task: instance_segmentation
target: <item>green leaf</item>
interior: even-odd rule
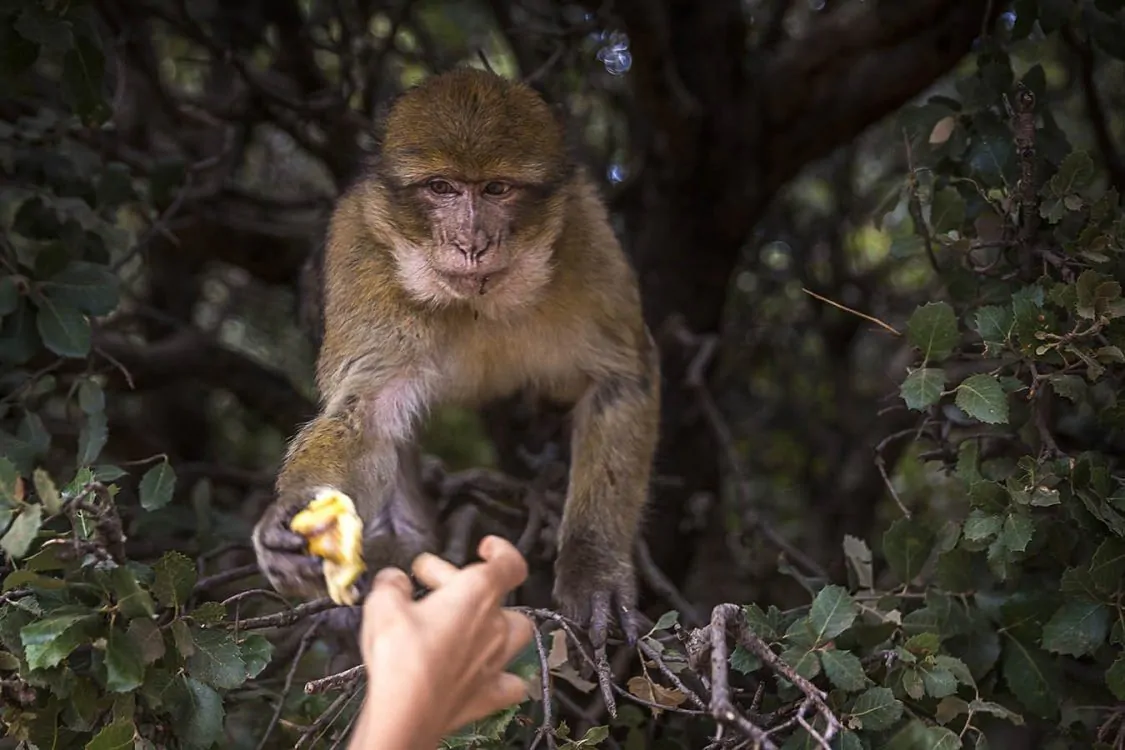
[[[1049,181],[1044,192],[1061,198],[1080,191],[1091,184],[1096,174],[1094,162],[1086,151],[1079,150],[1071,153],[1062,161],[1057,172]]]
[[[918,518],[898,518],[883,535],[883,550],[888,564],[902,582],[912,581],[921,571],[931,552],[935,539],[932,529]]]
[[[678,622],[679,616],[678,611],[673,610],[663,613],[654,625],[652,629],[654,631],[665,630],[671,627]]]
[[[105,412],[100,411],[88,415],[86,420],[79,432],[78,445],[78,453],[76,459],[76,466],[81,467],[91,465],[98,459],[108,439],[108,431],[107,418]]]
[[[155,575],[152,591],[162,606],[179,608],[186,602],[196,581],[197,575],[195,567],[190,558],[176,551],[168,551],[153,567]]]
[[[109,572],[109,578],[117,604],[118,610],[128,618],[139,618],[152,617],[156,611],[156,606],[149,592],[140,586],[133,571],[123,566],[118,566]]]
[[[77,647],[85,642],[87,637],[82,626],[94,620],[94,616],[86,613],[69,613],[57,614],[33,621],[20,629],[20,638],[29,668],[34,670],[56,666]]]
[[[101,316],[112,312],[119,304],[119,278],[103,266],[83,261],[72,261],[65,268],[42,283],[39,289],[54,303],[78,310],[92,316]]]
[[[42,506],[38,504],[26,504],[0,540],[0,548],[13,559],[21,559],[26,555],[39,532],[42,522]]]
[[[23,501],[24,491],[22,480],[18,470],[6,456],[0,456],[0,508],[19,508]]]
[[[1091,654],[1105,642],[1111,622],[1111,611],[1102,604],[1082,601],[1071,601],[1062,605],[1043,627],[1042,645],[1049,652],[1078,657]]]
[[[113,627],[108,636],[105,657],[107,691],[117,693],[130,692],[140,687],[144,680],[145,667],[140,654],[134,645],[134,641],[121,627]]]
[[[872,589],[874,584],[872,557],[872,553],[866,541],[846,533],[843,542],[843,550],[848,563],[856,577],[858,586],[864,589]]]
[[[1022,716],[999,704],[998,703],[977,699],[972,701],[968,704],[968,708],[975,713],[982,713],[992,715],[1010,722],[1016,725],[1023,725],[1024,721]]]
[[[926,745],[927,750],[961,750],[962,746],[961,736],[946,727],[928,727]]]
[[[982,373],[968,377],[956,388],[955,404],[969,416],[987,424],[1006,424],[1009,417],[1009,409],[1006,395],[1001,384],[995,376]]]
[[[944,302],[936,302],[923,305],[917,308],[907,323],[908,342],[921,350],[926,362],[935,362],[943,360],[951,354],[959,339],[956,316],[951,306]]]
[[[78,397],[79,405],[83,412],[88,415],[103,412],[105,408],[105,395],[100,385],[97,381],[90,378],[85,378],[80,382],[78,390]]]
[[[192,635],[196,647],[195,651],[187,660],[187,669],[191,676],[216,688],[227,689],[238,687],[244,683],[247,677],[246,665],[242,658],[241,651],[231,634],[224,630],[210,630],[199,628],[192,628]]]
[[[909,409],[921,411],[936,403],[940,398],[946,382],[946,374],[944,370],[939,368],[919,368],[912,371],[903,382],[900,390],[900,394]]]
[[[1125,654],[1119,654],[1114,662],[1107,671],[1105,677],[1106,684],[1115,697],[1120,701],[1125,701]]]
[[[922,667],[920,670],[925,692],[934,698],[941,698],[951,695],[957,691],[957,679],[950,671],[941,667]]]
[[[165,460],[149,469],[143,476],[139,485],[140,501],[142,506],[147,510],[155,510],[166,506],[171,500],[173,496],[176,478],[175,473],[169,462]]]
[[[974,327],[985,343],[988,350],[997,350],[1003,347],[1009,337],[1014,321],[1012,311],[1007,307],[994,305],[979,308],[974,315]]]
[[[966,540],[977,542],[986,541],[999,533],[1003,526],[1004,520],[1002,516],[988,513],[980,509],[972,509],[963,525],[963,535]]]
[[[808,680],[814,679],[820,672],[821,665],[817,655],[817,651],[800,646],[786,649],[781,652],[780,657],[785,663],[792,667],[798,675]]]
[[[152,664],[164,656],[166,649],[162,633],[158,625],[150,619],[138,618],[129,622],[128,635],[144,665]]]
[[[820,590],[812,603],[809,614],[809,624],[815,635],[817,647],[825,644],[838,636],[850,627],[856,618],[856,607],[853,599],[844,587],[837,585],[828,585]]]
[[[134,746],[135,726],[131,720],[119,720],[105,726],[90,742],[85,745],[85,750],[133,750]]]
[[[48,473],[43,468],[36,468],[33,473],[33,481],[38,497],[49,515],[54,515],[60,512],[62,508],[62,500],[59,491]],[[0,500],[0,507],[2,507],[2,500]]]
[[[255,679],[272,659],[273,651],[273,644],[262,635],[255,633],[244,637],[240,644],[241,656],[246,666],[247,679]]]
[[[203,683],[190,677],[185,677],[179,682],[183,695],[170,704],[175,720],[173,727],[184,747],[193,750],[208,750],[221,737],[225,716],[222,699],[215,690]]]
[[[211,602],[204,602],[192,610],[191,615],[192,620],[198,625],[207,626],[216,625],[222,622],[226,616],[226,606],[219,602],[209,601]]]
[[[1021,513],[1010,513],[1005,520],[1004,524],[998,539],[1007,549],[1016,552],[1024,552],[1033,537],[1035,528],[1033,517]]]
[[[60,357],[83,358],[89,354],[91,343],[91,332],[89,322],[81,312],[71,307],[47,301],[39,308],[36,318],[37,328],[45,346]]]
[[[954,187],[947,187],[935,193],[932,200],[931,215],[931,224],[934,232],[940,234],[960,230],[965,221],[966,209],[966,202]]]
[[[851,691],[862,690],[869,682],[864,672],[860,659],[851,652],[833,649],[820,652],[821,663],[825,674],[834,687],[842,690]]]
[[[737,645],[731,655],[729,660],[731,668],[742,674],[749,674],[758,670],[763,666],[761,661],[757,656],[741,645]]]
[[[1013,637],[1009,637],[1004,649],[1002,672],[1008,688],[1027,710],[1044,719],[1050,719],[1058,715],[1059,697],[1055,692],[1054,687],[1059,681],[1058,667],[1049,657],[1038,649],[1030,646]]]
[[[857,725],[868,731],[883,731],[888,729],[892,726],[901,718],[903,711],[903,705],[888,687],[872,687],[857,697],[850,712],[853,729]]]
[[[1117,538],[1111,537],[1103,541],[1092,557],[1089,571],[1091,580],[1100,591],[1106,594],[1115,593],[1125,578],[1125,542]]]

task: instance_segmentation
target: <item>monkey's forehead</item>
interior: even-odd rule
[[[434,77],[402,96],[392,109],[385,124],[383,156],[386,164],[402,179],[409,181],[441,173],[469,180],[483,180],[501,178],[535,183],[553,180],[564,168],[566,157],[562,127],[542,98],[530,88],[482,71],[464,69]]]

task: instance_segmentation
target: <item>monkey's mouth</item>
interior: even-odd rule
[[[506,269],[502,268],[490,271],[477,270],[469,271],[438,271],[441,280],[448,288],[459,296],[466,297],[483,295],[490,291],[506,273]]]

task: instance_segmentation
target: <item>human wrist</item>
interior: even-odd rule
[[[441,734],[433,729],[433,723],[427,720],[426,711],[419,709],[420,704],[396,700],[384,700],[378,692],[369,690],[347,750],[435,750],[441,739]]]

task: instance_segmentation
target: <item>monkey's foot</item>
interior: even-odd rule
[[[616,562],[583,560],[577,565],[572,562],[573,558],[562,553],[556,564],[556,577],[554,596],[562,614],[587,630],[591,645],[596,649],[604,649],[612,627],[616,627],[631,648],[638,639],[638,628],[635,617],[636,593],[634,574],[631,567]]]

